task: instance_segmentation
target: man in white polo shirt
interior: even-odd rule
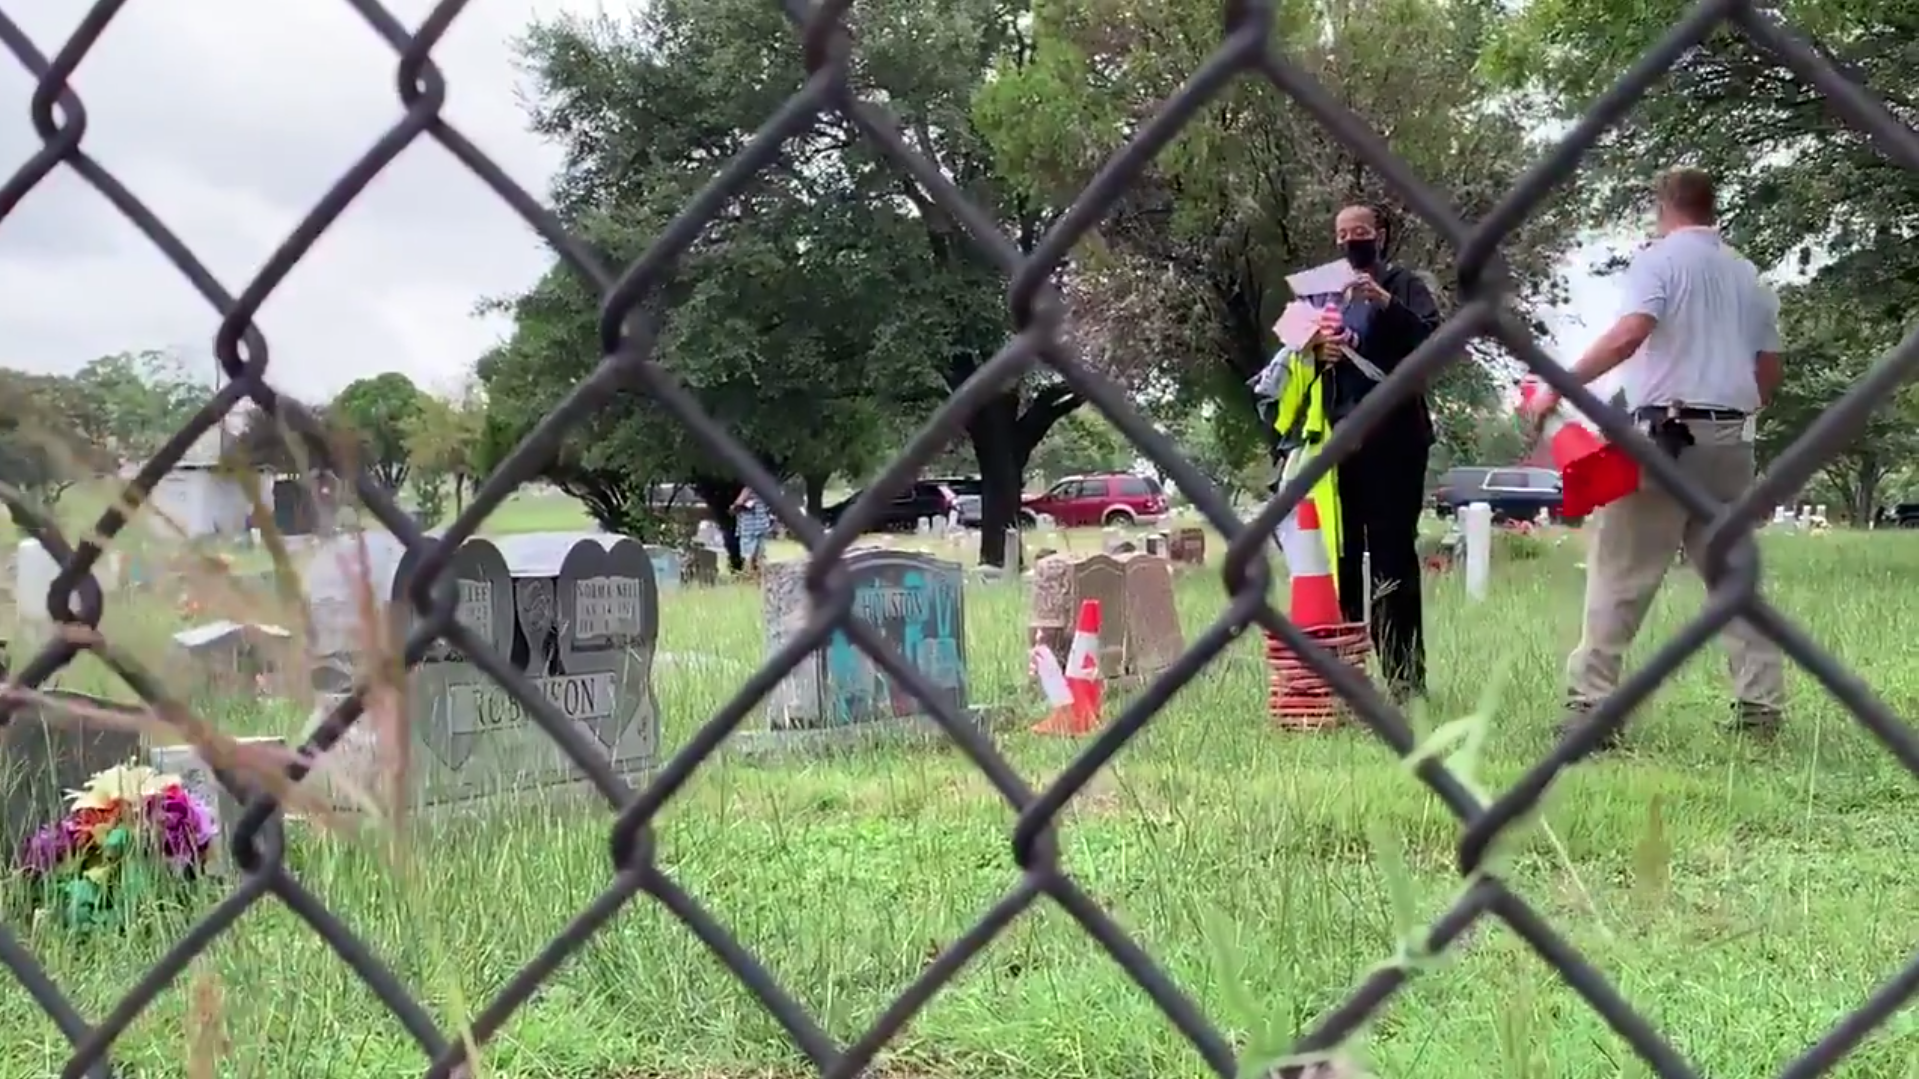
[[[1750,262],[1726,245],[1716,228],[1716,193],[1711,177],[1695,169],[1674,169],[1656,181],[1657,240],[1638,254],[1625,274],[1626,302],[1621,316],[1574,365],[1571,372],[1585,385],[1619,367],[1626,402],[1636,421],[1677,459],[1679,468],[1714,498],[1729,503],[1755,479],[1754,415],[1771,397],[1781,377],[1777,298]],[[1676,554],[1683,550],[1694,564],[1702,564],[1706,522],[1693,519],[1660,483],[1648,477],[1638,492],[1599,510],[1593,520],[1582,639],[1566,664],[1572,726],[1618,686],[1624,659]],[[1779,647],[1741,620],[1724,633],[1734,696],[1733,729],[1768,735],[1779,726],[1784,693],[1783,659]],[[1538,423],[1558,403],[1556,393],[1536,394],[1528,413]]]

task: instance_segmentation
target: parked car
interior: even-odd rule
[[[982,518],[982,491],[983,481],[977,477],[934,477],[926,481],[943,485],[954,493],[960,525],[970,528],[979,528]]]
[[[942,483],[922,480],[914,483],[883,506],[878,519],[868,526],[868,532],[913,532],[919,519],[945,516],[955,508],[958,500],[953,491]],[[824,526],[833,527],[864,492],[860,491],[842,501],[822,509],[818,515]]]
[[[1919,503],[1901,503],[1888,507],[1881,507],[1878,523],[1880,527],[1919,528]]]
[[[1463,467],[1446,470],[1439,479],[1432,497],[1432,508],[1439,517],[1452,517],[1462,506],[1482,501],[1491,505],[1494,522],[1533,521],[1543,509],[1555,520],[1560,520],[1563,490],[1560,476],[1552,470],[1532,467],[1493,468],[1479,467]]]
[[[1050,516],[1063,528],[1108,525],[1158,524],[1169,512],[1168,500],[1158,480],[1125,472],[1069,477],[1058,481],[1044,493],[1023,497],[1020,520],[1023,527],[1032,527],[1041,515]]]

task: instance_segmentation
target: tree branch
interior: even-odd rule
[[[1049,386],[1038,392],[1017,420],[1015,429],[1019,445],[1029,451],[1043,439],[1052,426],[1082,404],[1084,399],[1061,382]]]

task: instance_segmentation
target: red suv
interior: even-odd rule
[[[1169,510],[1168,501],[1159,483],[1150,477],[1119,473],[1071,477],[1059,481],[1043,494],[1024,496],[1020,520],[1023,527],[1033,527],[1040,515],[1050,516],[1063,528],[1109,525],[1157,524]]]

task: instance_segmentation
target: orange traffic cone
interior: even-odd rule
[[[1555,468],[1561,473],[1562,488],[1561,514],[1566,517],[1584,517],[1601,507],[1635,492],[1641,483],[1638,465],[1624,448],[1610,444],[1595,431],[1569,417],[1562,403],[1547,418],[1541,436],[1547,440]],[[1536,379],[1529,377],[1520,383],[1521,404],[1531,400],[1540,390]]]
[[[1339,624],[1342,620],[1335,581],[1315,502],[1309,498],[1296,507],[1292,520],[1282,527],[1280,540],[1290,579],[1290,619],[1304,630]]]
[[[1032,733],[1055,735],[1078,736],[1089,733],[1099,726],[1102,690],[1099,666],[1099,640],[1101,613],[1099,600],[1090,599],[1083,601],[1065,669],[1062,673],[1067,702],[1063,707],[1057,699],[1058,686],[1048,689],[1047,661],[1052,653],[1041,645],[1035,648],[1034,659],[1042,684],[1055,708],[1047,719],[1031,728]]]

